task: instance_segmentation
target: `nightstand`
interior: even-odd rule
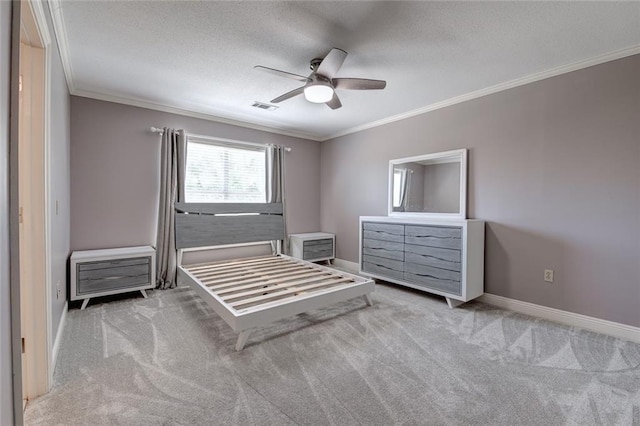
[[[315,233],[291,234],[290,239],[291,255],[292,257],[312,262],[325,260],[330,261],[335,258],[335,234],[317,232]]]
[[[139,290],[146,299],[146,289],[151,289],[155,287],[155,250],[149,246],[79,251],[74,251],[70,257],[71,287],[70,300],[83,300],[81,310],[88,306],[89,298]]]

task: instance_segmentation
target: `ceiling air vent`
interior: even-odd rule
[[[273,111],[279,108],[277,106],[264,103],[257,101],[256,101],[251,105],[254,107],[265,110],[272,111]]]

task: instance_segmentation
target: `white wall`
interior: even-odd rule
[[[10,103],[9,90],[11,18],[11,2],[0,1],[0,425],[13,425],[12,371],[11,354],[10,288],[9,263],[9,162],[8,156],[9,150],[9,107]]]
[[[67,296],[67,262],[70,252],[70,97],[53,28],[49,7],[45,6],[44,10],[52,40],[51,48],[51,74],[50,79],[51,101],[50,130],[50,168],[49,175],[50,189],[49,206],[51,246],[51,300],[52,344],[54,343]],[[60,297],[56,299],[56,287],[58,283],[61,291]]]
[[[52,299],[50,312],[53,332],[52,343],[57,331],[66,298],[67,278],[66,264],[69,253],[70,230],[69,127],[69,95],[54,34],[48,6],[44,5],[45,15],[47,19],[49,32],[52,38],[51,53],[51,102],[50,145],[51,165],[49,173],[50,182],[51,266]],[[11,57],[10,53],[11,23],[11,2],[0,0],[0,192],[0,426],[13,424],[10,306],[9,241],[9,113],[10,102],[9,93]],[[60,296],[57,300],[55,287],[59,280],[62,291]],[[56,201],[58,201],[58,209],[56,213]]]

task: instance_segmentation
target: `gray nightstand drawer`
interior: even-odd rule
[[[320,239],[312,240],[307,240],[303,241],[303,245],[305,249],[317,245],[327,245],[332,247],[333,243],[333,239],[331,238],[324,238]]]
[[[331,241],[327,244],[320,244],[310,245],[305,242],[303,249],[303,260],[305,260],[328,257],[329,258],[333,257],[333,245]]]
[[[105,261],[83,263],[78,265],[78,271],[77,294],[85,294],[109,291],[148,284],[151,284],[151,257],[128,259]]]

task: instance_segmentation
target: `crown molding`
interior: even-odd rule
[[[322,140],[328,140],[370,129],[430,112],[436,110],[485,96],[528,84],[552,77],[590,67],[596,65],[637,54],[640,54],[640,45],[636,45],[584,60],[569,64],[502,83],[455,97],[423,107],[400,114],[344,130],[334,134]]]
[[[316,135],[307,134],[302,132],[292,131],[230,119],[217,116],[210,114],[188,110],[148,101],[131,97],[124,97],[110,94],[80,90],[75,89],[71,95],[99,100],[154,110],[164,112],[226,124],[249,129],[262,131],[270,133],[316,141],[324,140]]]
[[[48,47],[51,43],[51,36],[49,30],[42,3],[40,0],[32,0],[30,2],[34,16],[37,22],[37,28],[42,42],[45,47]]]
[[[71,94],[75,91],[74,84],[73,72],[69,53],[68,40],[64,23],[61,0],[49,0],[49,6],[53,24],[53,28],[59,51],[65,77],[67,83],[68,89]]]
[[[70,94],[83,97],[139,107],[222,123],[262,131],[316,141],[326,141],[392,123],[464,102],[545,79],[640,53],[640,45],[633,46],[526,76],[458,96],[403,113],[354,127],[326,136],[320,136],[298,131],[285,130],[280,128],[250,123],[221,117],[210,114],[188,110],[126,96],[80,90],[75,89],[66,31],[61,6],[61,0],[48,0],[53,22],[55,36],[57,40],[64,72]]]

